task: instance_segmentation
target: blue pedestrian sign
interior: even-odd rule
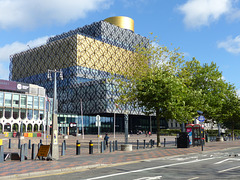
[[[198,117],[198,119],[200,122],[204,122],[205,121],[205,117],[201,115],[201,116]]]

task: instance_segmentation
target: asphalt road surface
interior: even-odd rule
[[[183,156],[179,156],[147,160],[139,161],[128,163],[102,167],[79,171],[77,172],[68,172],[51,175],[45,175],[37,177],[32,177],[28,179],[36,180],[47,180],[51,179],[64,180],[68,179],[89,180],[96,180],[100,179],[105,180],[145,180],[168,179],[182,179],[186,180],[207,179],[228,179],[235,180],[240,179],[240,148],[236,148],[234,149],[215,152],[205,152],[197,154],[191,154]]]

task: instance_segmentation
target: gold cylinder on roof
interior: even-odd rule
[[[121,28],[130,30],[134,32],[134,20],[128,17],[124,16],[113,16],[115,17],[110,17],[105,19],[104,21],[108,22]]]

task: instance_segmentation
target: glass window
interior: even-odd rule
[[[39,114],[38,115],[39,111],[38,110],[34,110],[34,120],[38,120]]]
[[[3,108],[0,108],[0,118],[4,117],[3,116]]]
[[[19,109],[13,109],[13,118],[15,119],[19,118]]]
[[[12,94],[10,93],[5,93],[5,106],[10,107],[11,107],[12,103]]]
[[[26,110],[25,109],[21,109],[21,119],[25,119],[26,117]]]
[[[27,99],[27,108],[33,108],[33,97],[32,96],[28,96]]]
[[[19,107],[19,95],[17,94],[13,94],[13,107]]]
[[[11,117],[11,108],[6,108],[5,111],[5,118],[8,119]]]
[[[44,105],[45,99],[44,97],[40,97],[40,109],[44,109]]]
[[[32,126],[33,125],[29,124],[27,126],[27,132],[32,132]]]
[[[2,92],[0,92],[0,106],[3,106],[4,93]]]
[[[34,109],[39,109],[39,98],[35,96],[34,99]]]
[[[33,111],[32,110],[28,110],[27,118],[30,120],[33,118]]]
[[[26,95],[21,95],[21,108],[26,108]]]
[[[43,120],[44,118],[44,111],[40,111],[40,120]]]

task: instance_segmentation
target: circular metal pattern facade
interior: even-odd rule
[[[147,38],[141,36],[133,32],[119,27],[104,21],[101,21],[49,38],[46,44],[20,53],[15,54],[10,57],[10,80],[35,84],[45,87],[48,96],[53,98],[53,82],[47,80],[47,69],[63,69],[64,81],[57,80],[58,97],[58,112],[64,114],[74,114],[81,115],[80,103],[82,99],[83,114],[114,113],[112,112],[121,113],[126,109],[132,114],[142,114],[142,109],[132,107],[134,106],[121,107],[121,110],[116,108],[114,101],[118,95],[117,87],[108,80],[114,73],[124,70],[129,64],[129,60],[134,53],[134,47],[140,44],[145,47],[150,43]]]

